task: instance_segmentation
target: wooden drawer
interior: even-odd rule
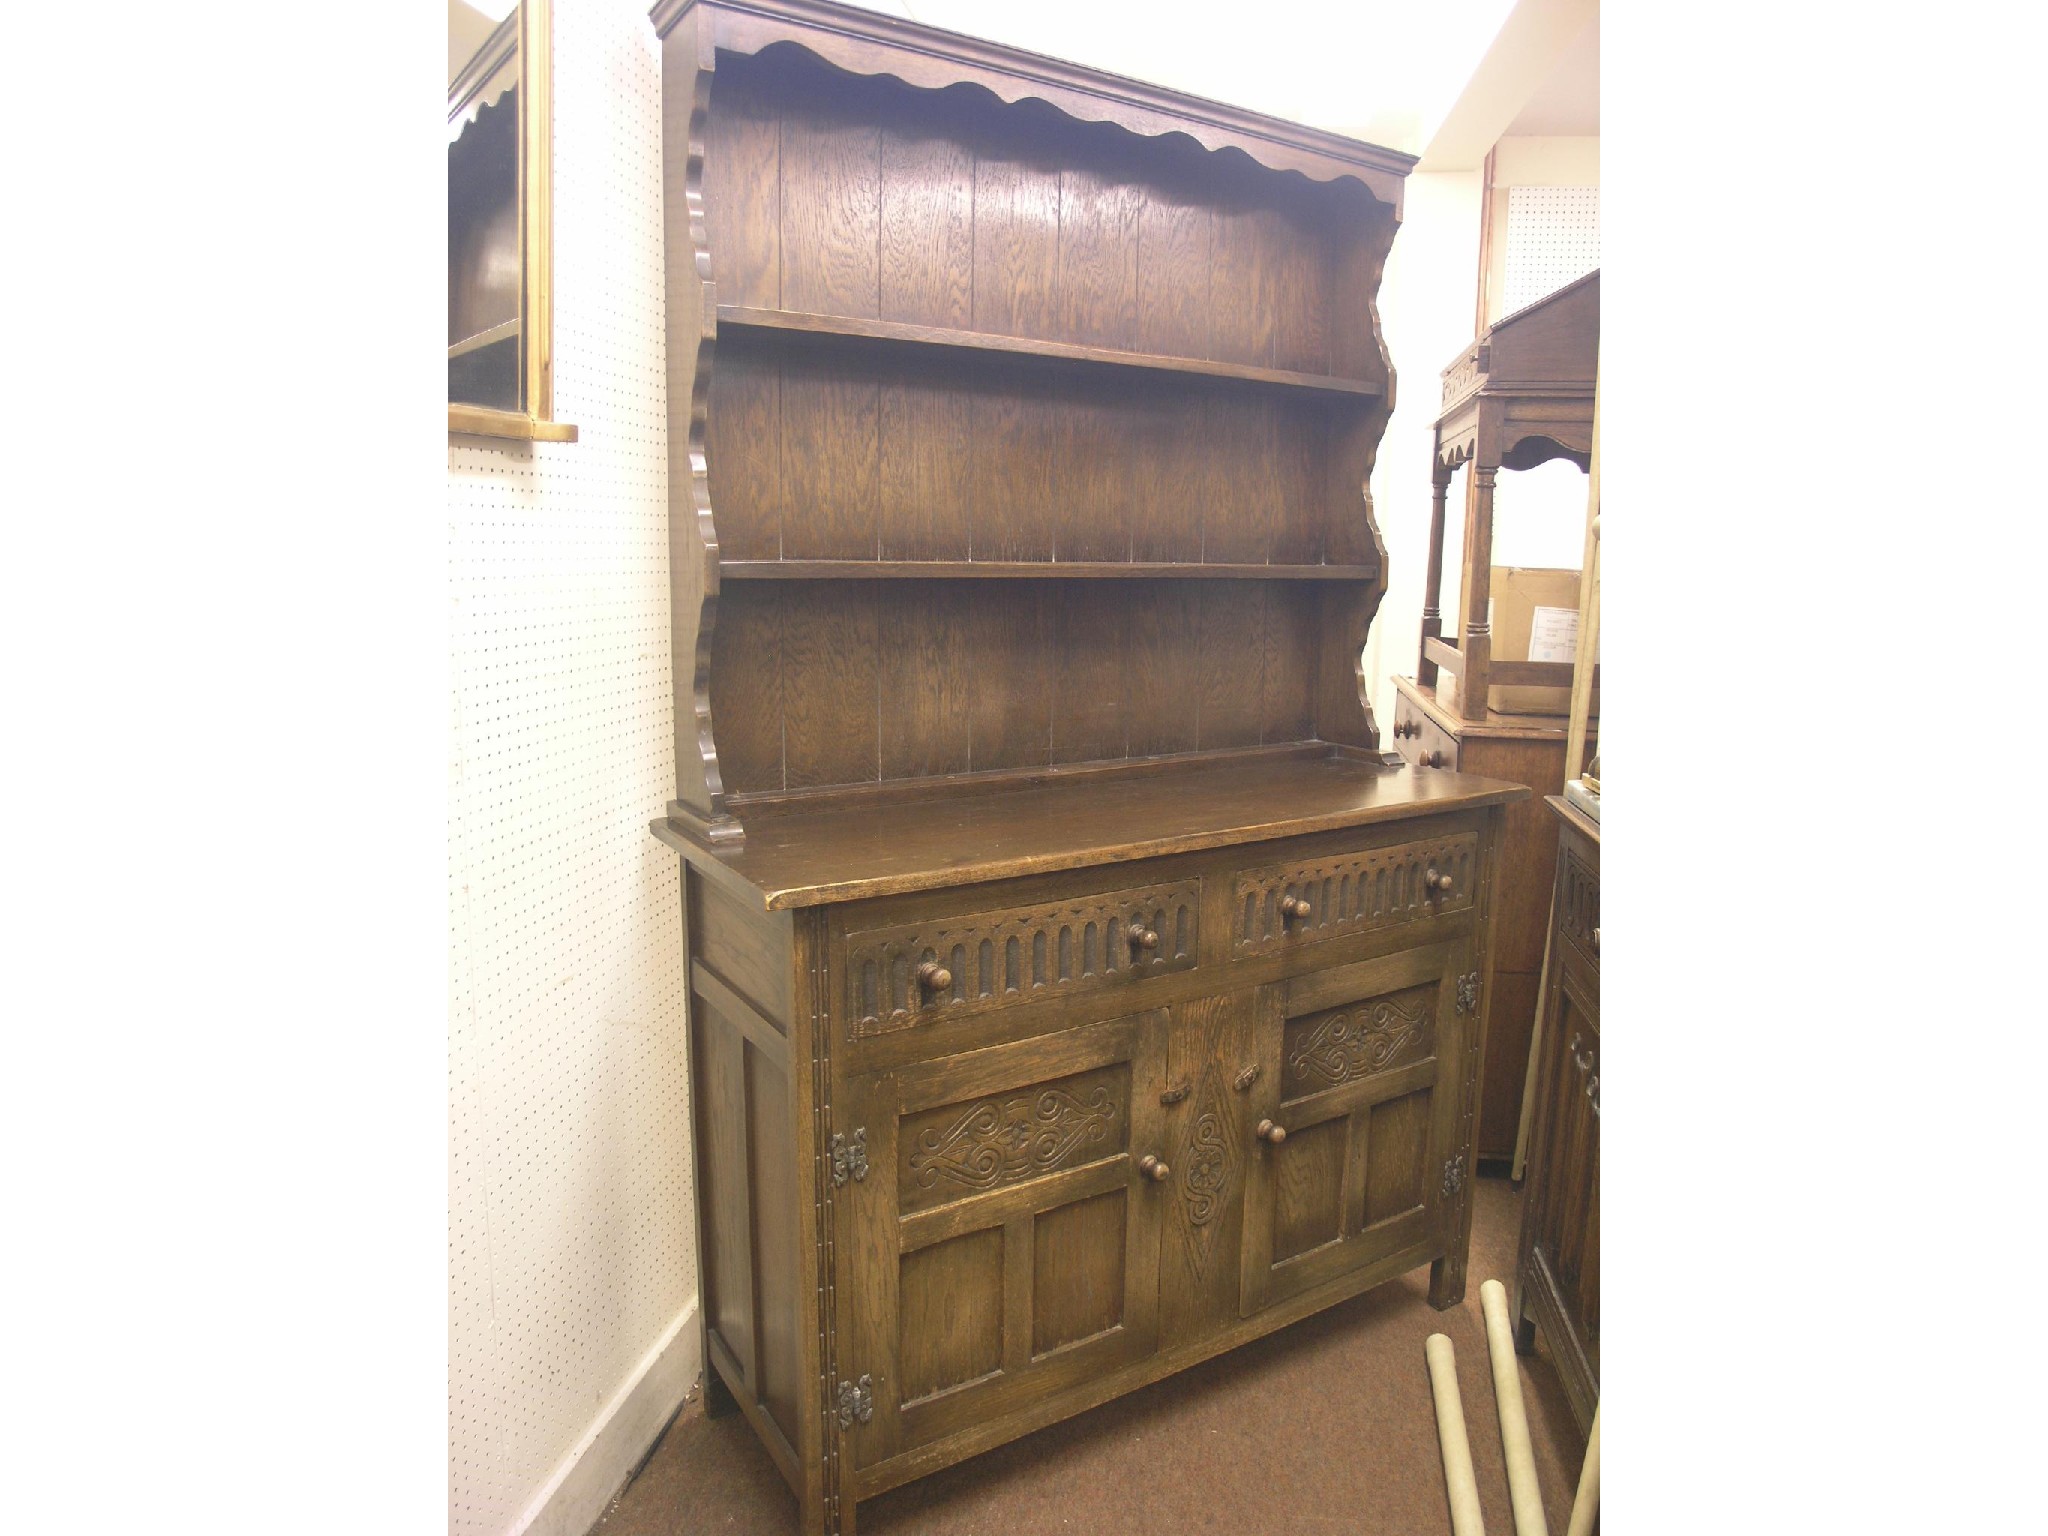
[[[1402,757],[1412,766],[1422,766],[1456,770],[1459,766],[1458,740],[1440,728],[1422,712],[1412,700],[1403,695],[1397,697],[1393,744]]]
[[[1130,986],[1149,977],[1197,967],[1200,880],[1193,878],[1085,894],[956,916],[941,916],[852,932],[846,937],[846,1016],[857,1039],[1056,997],[1082,999]]]
[[[1470,909],[1474,903],[1478,869],[1478,835],[1472,831],[1313,860],[1272,864],[1240,871],[1235,878],[1232,908],[1233,952],[1238,956],[1256,955],[1308,943],[1348,937]]]
[[[1590,840],[1567,826],[1561,839],[1557,881],[1557,931],[1578,949],[1583,959],[1598,972],[1600,903],[1598,849]]]

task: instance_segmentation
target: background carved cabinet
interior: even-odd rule
[[[1553,925],[1554,971],[1540,1031],[1537,1093],[1517,1266],[1514,1308],[1521,1348],[1533,1349],[1535,1328],[1543,1329],[1582,1433],[1589,1431],[1599,1392],[1599,1152],[1600,1070],[1599,964],[1599,824],[1554,795],[1544,802],[1557,817],[1559,840]]]
[[[1184,1367],[1425,1263],[1439,1306],[1463,1294],[1479,1065],[1506,807],[1526,790],[1450,771],[1417,772],[1381,747],[1359,666],[1387,574],[1365,487],[1393,390],[1373,304],[1410,157],[823,0],[688,0],[656,9],[662,45],[677,797],[653,830],[684,857],[705,1327],[714,1401],[729,1391],[795,1490],[807,1533],[852,1531],[856,1502]]]

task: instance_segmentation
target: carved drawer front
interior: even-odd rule
[[[1156,1343],[1158,1237],[1162,1215],[1175,1195],[1160,1097],[1165,1078],[1166,1011],[1155,1010],[1028,1041],[868,1075],[856,1081],[836,1111],[859,1125],[868,1174],[844,1184],[840,1284],[843,1375],[870,1378],[871,1410],[853,1438],[857,1462],[868,1467],[1150,1352]]]
[[[950,1020],[1048,997],[1088,994],[1170,972],[1192,969],[1197,961],[1198,879],[1089,895],[950,918],[938,918],[849,934],[846,951],[847,1012],[855,1037],[876,1035],[943,1019]]]
[[[1582,951],[1583,955],[1597,967],[1599,951],[1600,900],[1598,866],[1586,858],[1584,840],[1574,836],[1563,839],[1558,874],[1557,922],[1560,931]]]
[[[1303,863],[1275,865],[1240,872],[1235,883],[1233,947],[1238,954],[1254,954],[1293,944],[1345,937],[1471,908],[1477,876],[1477,833],[1465,833]]]
[[[1470,947],[1463,941],[1426,947],[1311,975],[1268,989],[1274,1000],[1259,1028],[1261,1075],[1251,1094],[1240,1296],[1243,1315],[1428,1241],[1465,1180],[1457,1136],[1470,1019],[1459,1007],[1459,982],[1470,964]]]

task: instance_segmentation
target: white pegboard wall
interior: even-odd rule
[[[1502,315],[1517,311],[1598,268],[1600,261],[1599,187],[1517,186],[1508,189]]]
[[[645,5],[635,0],[581,0],[555,9],[555,335],[557,415],[581,429],[577,444],[500,445],[450,438],[448,497],[451,674],[450,849],[450,1530],[458,1536],[502,1536],[515,1528],[550,1477],[696,1293],[677,860],[646,831],[674,791],[667,576],[659,55]]]

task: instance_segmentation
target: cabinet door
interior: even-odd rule
[[[867,1416],[849,1425],[857,1463],[866,1467],[1155,1349],[1158,1238],[1169,1187],[1152,1173],[1166,1156],[1161,1121],[1166,1015],[1155,1011],[858,1079],[834,1121],[863,1131],[868,1173],[846,1185],[852,1221],[839,1242],[842,1375],[868,1377]]]
[[[1570,945],[1555,944],[1556,978],[1543,1029],[1544,1064],[1539,1080],[1539,1112],[1530,1147],[1526,1218],[1532,1227],[1534,1255],[1540,1260],[1593,1378],[1598,1374],[1599,1127],[1600,1045],[1597,978]]]
[[[1456,1008],[1458,977],[1467,967],[1469,947],[1462,942],[1429,946],[1267,987],[1256,1030],[1260,1071],[1254,1089],[1244,1213],[1240,1305],[1244,1315],[1408,1249],[1428,1244],[1439,1229],[1457,1120],[1454,1062],[1462,1061],[1469,1019]]]

